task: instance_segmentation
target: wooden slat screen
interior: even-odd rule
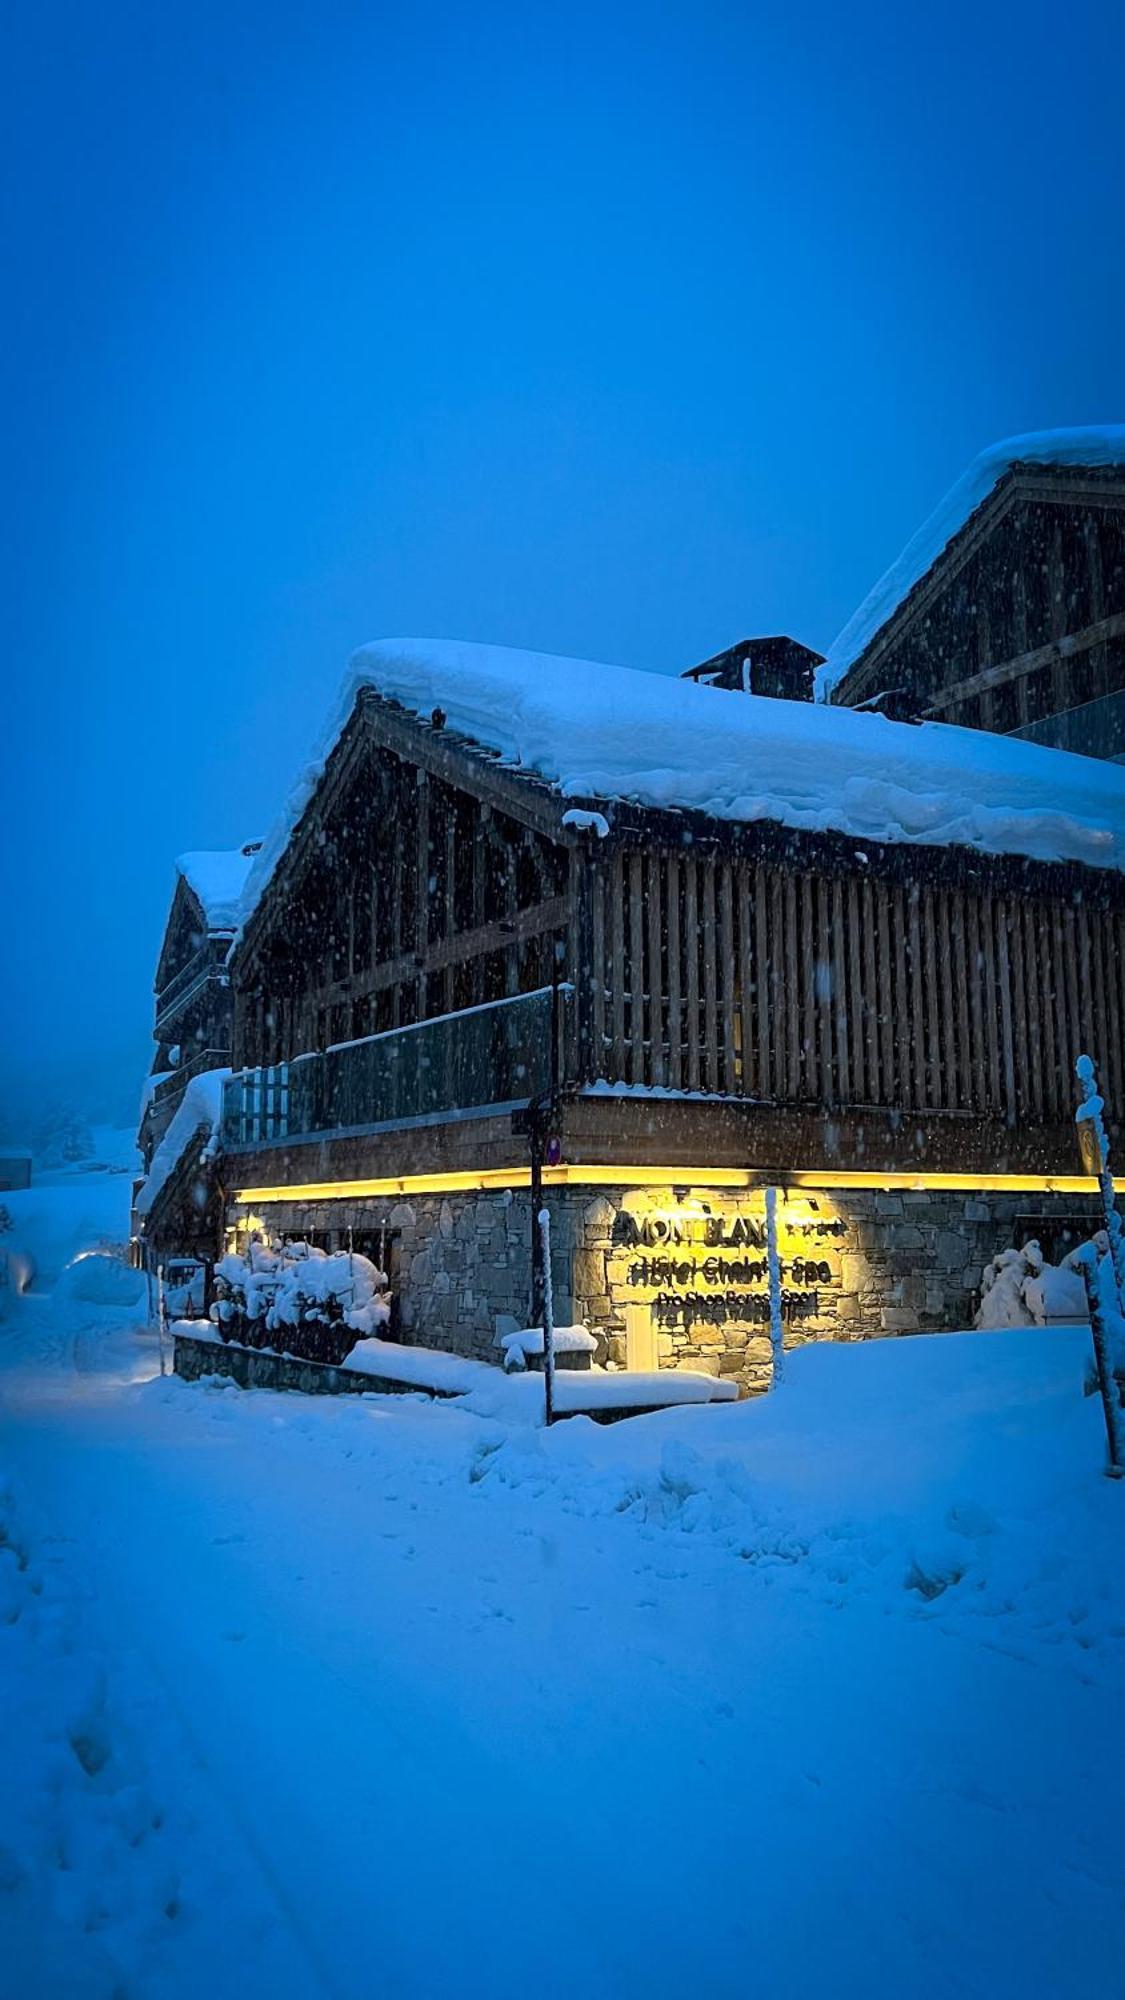
[[[1008,1122],[1069,1119],[1074,1103],[1073,1061],[1084,1050],[1094,1055],[1114,1115],[1125,1109],[1125,919],[1115,912],[969,887],[939,887],[853,874],[834,875],[682,850],[605,856],[592,892],[595,981],[591,1042],[596,1075],[607,1080],[831,1109],[858,1106],[976,1114]]]

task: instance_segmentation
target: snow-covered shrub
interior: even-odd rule
[[[255,1237],[250,1241],[245,1258],[229,1252],[215,1266],[215,1300],[210,1309],[210,1316],[221,1332],[236,1322],[265,1322],[280,1278],[281,1261],[279,1255]]]
[[[1058,1267],[1045,1260],[1039,1241],[1031,1240],[1020,1249],[1008,1249],[999,1253],[984,1269],[981,1301],[974,1324],[979,1330],[1045,1323],[1050,1319],[1085,1320],[1087,1313],[1085,1287],[1075,1259],[1081,1254],[1073,1251]]]
[[[390,1320],[386,1276],[364,1255],[342,1251],[330,1254],[303,1242],[291,1242],[274,1249],[254,1239],[244,1258],[230,1253],[215,1266],[216,1298],[210,1315],[225,1339],[237,1338],[253,1345],[272,1345],[316,1359],[341,1360],[357,1339],[375,1334]]]
[[[367,1257],[353,1253],[339,1252],[330,1255],[302,1246],[287,1246],[282,1277],[277,1287],[269,1316],[271,1328],[312,1324],[342,1324],[361,1336],[372,1336],[389,1318],[389,1308],[383,1295],[388,1280]],[[299,1247],[306,1255],[290,1260],[288,1250]]]

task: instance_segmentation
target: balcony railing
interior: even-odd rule
[[[198,1074],[229,1065],[231,1051],[207,1048],[158,1082],[153,1089],[149,1101],[153,1105],[160,1105],[171,1099],[179,1099],[183,1094],[189,1081]]]
[[[562,1074],[574,1002],[573,987],[559,987],[557,1011],[550,987],[301,1056],[288,1063],[239,1072],[224,1088],[222,1137],[226,1147],[266,1144],[290,1138],[357,1132],[514,1109],[546,1090]],[[553,1072],[552,1041],[557,1034],[559,1047]]]
[[[227,940],[218,941],[209,938],[156,996],[156,1030],[167,1026],[191,999],[213,981],[225,987],[229,982],[224,968],[225,956],[229,946]]]

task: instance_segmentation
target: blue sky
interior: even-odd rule
[[[147,1062],[152,976],[176,853],[259,833],[278,809],[352,646],[381,634],[457,635],[674,671],[753,631],[787,630],[821,648],[978,447],[1011,431],[1122,418],[1125,275],[1119,101],[1125,26],[1109,5],[900,7],[481,7],[52,5],[50,0],[5,27],[7,433],[12,445],[0,556],[9,608],[2,867],[5,961],[0,990],[0,1116],[53,1069],[59,1089],[130,1109]]]

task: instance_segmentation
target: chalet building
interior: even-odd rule
[[[144,1095],[138,1139],[146,1173],[194,1075],[231,1063],[233,1003],[225,962],[239,920],[242,893],[260,840],[229,852],[198,852],[182,855],[176,863],[176,882],[156,972],[153,1037],[156,1047]]]
[[[254,862],[226,971],[234,1004],[232,1074],[202,1168],[199,1128],[186,1169],[148,1207],[149,1242],[173,1250],[202,1225],[236,1243],[259,1231],[369,1252],[388,1269],[404,1338],[497,1361],[497,1338],[538,1312],[532,1218],[541,1198],[551,1214],[556,1319],[587,1324],[604,1359],[634,1368],[685,1363],[754,1389],[769,1377],[765,1190],[779,1189],[783,1311],[790,1341],[968,1325],[986,1259],[1035,1233],[1053,1250],[1090,1229],[1095,1207],[1075,1149],[1073,1061],[1085,1049],[1097,1058],[1113,1120],[1125,1106],[1125,770],[979,732],[912,726],[803,699],[816,656],[788,641],[749,641],[681,679],[448,642],[384,641],[355,656],[319,763]],[[772,697],[753,693],[756,659],[775,677]]]
[[[1092,431],[1046,433],[1010,440],[982,455],[855,614],[830,650],[824,680],[835,704],[876,707],[901,719],[924,718],[1019,736],[1083,754],[1125,761],[1125,425]]]

